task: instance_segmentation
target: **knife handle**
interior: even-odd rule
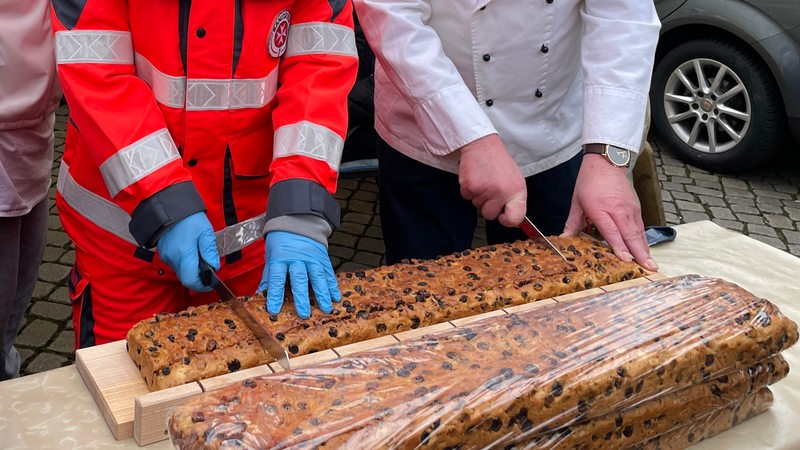
[[[212,286],[212,276],[214,272],[214,268],[211,266],[200,256],[199,259],[199,274],[201,282],[206,286]]]

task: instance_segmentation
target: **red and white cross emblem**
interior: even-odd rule
[[[276,58],[282,56],[286,49],[288,38],[288,33],[290,25],[290,14],[288,10],[284,10],[279,13],[274,22],[268,42],[268,49],[271,56]]]

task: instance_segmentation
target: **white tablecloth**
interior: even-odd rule
[[[139,448],[132,438],[120,441],[114,439],[75,367],[70,366],[0,383],[0,448],[7,449],[134,449]],[[736,283],[757,295],[773,301],[793,320],[800,321],[800,259],[743,235],[726,230],[710,222],[705,221],[677,226],[677,240],[652,247],[652,253],[660,267],[660,272],[668,276],[694,273],[721,278]],[[739,450],[770,449],[793,450],[800,448],[800,343],[783,353],[792,368],[789,376],[771,387],[775,396],[775,403],[769,411],[747,421],[713,438],[693,446],[692,450]],[[148,445],[146,449],[170,449],[169,440]]]

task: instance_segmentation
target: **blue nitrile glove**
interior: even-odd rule
[[[181,220],[168,229],[159,239],[157,245],[160,259],[173,269],[184,286],[195,291],[204,292],[210,291],[211,287],[204,285],[200,278],[199,256],[200,256],[217,271],[220,266],[216,240],[212,226],[204,212],[197,212]]]
[[[341,301],[341,295],[326,247],[322,244],[306,236],[284,231],[273,231],[266,234],[265,255],[265,266],[261,282],[258,288],[261,292],[266,291],[267,309],[270,314],[276,314],[280,312],[283,303],[285,282],[288,273],[296,311],[299,317],[306,319],[310,317],[311,312],[308,285],[310,280],[318,305],[324,313],[330,313],[332,309],[332,301]]]

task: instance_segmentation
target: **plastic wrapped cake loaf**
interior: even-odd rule
[[[431,260],[412,261],[355,272],[337,274],[343,298],[341,303],[335,303],[333,313],[327,315],[317,312],[308,320],[298,318],[289,304],[278,316],[266,313],[263,295],[247,298],[247,306],[256,318],[283,343],[290,356],[297,356],[506,307],[614,283],[646,275],[646,271],[636,264],[620,261],[608,247],[593,239],[580,237],[568,238],[552,237],[553,242],[569,260],[565,261],[543,245],[530,241],[484,247]],[[128,352],[151,390],[157,390],[242,369],[271,361],[252,334],[224,302],[191,309],[177,314],[159,314],[134,326],[127,335]]]
[[[548,304],[513,314],[502,314],[386,347],[360,352],[321,364],[252,379],[197,396],[171,411],[168,434],[177,448],[301,448],[364,449],[683,448],[764,410],[773,402],[768,386],[786,376],[789,367],[779,353],[798,340],[797,325],[770,303],[727,281],[686,275],[556,304]]]

